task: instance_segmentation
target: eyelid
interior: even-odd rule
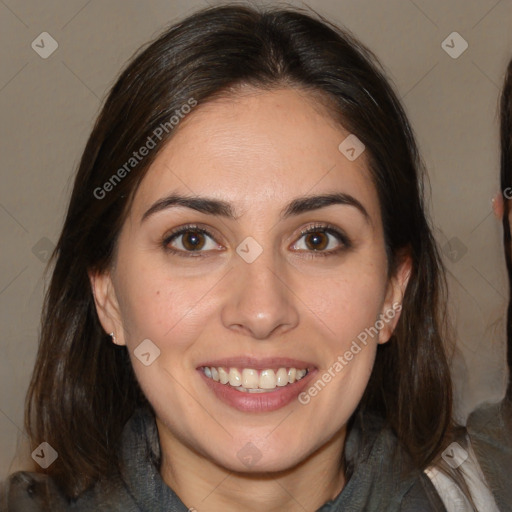
[[[316,223],[300,231],[301,236],[293,245],[297,244],[301,237],[311,233],[320,232],[329,234],[335,237],[341,245],[335,249],[319,251],[311,250],[303,250],[297,251],[304,253],[309,257],[334,255],[340,253],[341,251],[350,249],[354,246],[351,240],[341,228],[328,223]]]
[[[176,249],[169,246],[170,242],[182,235],[190,231],[194,232],[198,232],[208,236],[210,238],[218,245],[221,245],[216,241],[216,237],[210,228],[205,227],[200,224],[194,224],[186,224],[173,229],[165,234],[162,239],[161,243],[165,251],[179,256],[188,257],[206,257],[206,253],[211,251],[185,251],[180,249]]]
[[[321,231],[332,234],[338,237],[343,243],[347,245],[351,245],[351,242],[349,238],[340,227],[327,223],[316,223],[301,230],[301,235],[303,235],[318,231]]]
[[[165,234],[163,238],[163,242],[169,242],[172,238],[189,231],[196,231],[201,233],[206,234],[212,238],[215,236],[210,228],[205,227],[200,224],[187,224],[174,228]]]

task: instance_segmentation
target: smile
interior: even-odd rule
[[[239,356],[201,362],[196,368],[199,376],[214,397],[230,407],[245,413],[269,413],[293,404],[298,400],[298,396],[310,383],[319,372],[316,364],[302,360],[279,356],[259,358],[248,356]]]
[[[200,368],[207,378],[224,385],[230,386],[240,392],[255,393],[263,393],[270,392],[279,387],[284,387],[294,383],[305,377],[308,373],[308,369],[298,369],[294,367],[282,367],[278,369],[268,369],[258,370],[250,368],[239,369],[210,366]]]

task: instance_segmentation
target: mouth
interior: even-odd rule
[[[291,403],[307,385],[317,370],[314,364],[287,358],[257,360],[252,358],[235,358],[206,362],[200,365],[197,370],[205,383],[215,396],[223,402],[243,412],[268,412],[279,409]]]
[[[217,367],[213,366],[205,366],[199,368],[207,378],[224,385],[229,386],[240,392],[253,393],[266,393],[274,391],[276,388],[288,386],[304,378],[309,372],[308,368],[282,367],[275,369],[271,368],[260,370],[252,368],[237,368],[233,367],[227,368],[221,366]]]

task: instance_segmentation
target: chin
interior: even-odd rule
[[[277,446],[269,444],[263,437],[260,442],[248,439],[235,444],[232,442],[220,453],[213,454],[213,460],[219,465],[231,471],[239,473],[259,473],[280,472],[288,470],[300,464],[303,460],[307,458],[308,453],[302,448],[301,453],[297,453],[290,442],[284,443]],[[241,446],[233,452],[234,446]]]
[[[221,461],[220,465],[226,469],[233,472],[250,474],[254,475],[264,473],[266,474],[283,472],[287,471],[300,464],[303,459],[299,458],[290,458],[290,454],[288,452],[286,459],[278,456],[277,459],[270,459],[261,454],[260,455],[256,452],[250,456],[248,452],[244,454],[241,461],[237,456],[226,461]]]

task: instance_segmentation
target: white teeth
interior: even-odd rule
[[[227,372],[222,367],[218,367],[220,368],[217,368],[219,376],[219,380],[221,384],[227,384],[229,380],[229,377]]]
[[[254,389],[258,388],[259,384],[259,376],[257,371],[253,369],[244,369],[242,372],[242,386],[245,388],[249,388]]]
[[[246,388],[242,386],[235,388],[238,391],[249,393],[267,393],[268,391],[269,390],[259,389],[260,388],[252,389]]]
[[[287,385],[288,383],[288,373],[285,368],[281,368],[277,371],[276,376],[276,382],[277,386],[281,387]]]
[[[309,371],[305,369],[287,368],[282,367],[276,370],[272,369],[267,369],[260,371],[249,368],[242,369],[232,368],[226,369],[222,367],[203,367],[203,371],[207,377],[222,384],[228,384],[239,391],[254,393],[266,392],[273,390],[277,387],[283,387],[302,379]]]
[[[260,375],[259,387],[262,389],[274,389],[276,386],[276,379],[275,372],[271,369],[267,370],[263,370]]]
[[[231,368],[229,372],[229,384],[234,387],[238,387],[242,384],[242,380],[240,372],[235,368]]]

